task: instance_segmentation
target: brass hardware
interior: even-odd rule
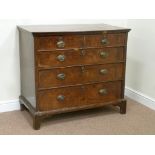
[[[74,51],[78,51],[79,49],[78,48],[74,48]]]
[[[102,51],[101,53],[100,51],[100,56],[101,58],[105,58],[108,57],[108,52],[106,52]]]
[[[60,95],[58,95],[57,98],[58,101],[64,101],[65,97],[66,96]]]
[[[57,78],[61,80],[64,80],[66,75],[63,73],[61,73],[57,75]]]
[[[86,54],[84,50],[81,50],[81,56],[85,56],[85,54]]]
[[[85,67],[83,65],[81,68],[82,73],[84,73],[85,69]]]
[[[62,63],[65,59],[65,55],[58,55],[57,58],[57,60],[61,61]]]
[[[81,89],[85,89],[85,86],[81,86]]]
[[[59,40],[57,43],[57,47],[60,48],[64,48],[65,46],[65,42],[63,40]]]
[[[102,44],[104,45],[108,43],[108,40],[105,38],[104,37],[101,41],[101,45]]]
[[[100,89],[99,92],[99,94],[104,95],[108,94],[107,93],[107,90],[105,89]]]
[[[108,70],[106,69],[102,69],[101,68],[100,73],[104,75],[107,74]]]
[[[103,31],[102,34],[105,36],[107,33],[107,31]]]

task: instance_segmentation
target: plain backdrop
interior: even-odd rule
[[[132,28],[132,30],[129,35],[128,50],[127,71],[127,86],[142,92],[149,96],[154,98],[154,81],[149,79],[153,78],[154,70],[154,42],[152,33],[154,28],[154,20],[125,21],[128,19],[155,19],[154,0],[78,0],[0,0],[0,68],[0,101],[13,100],[17,98],[20,92],[20,88],[18,48],[18,37],[16,29],[16,24],[22,24],[39,23],[45,20],[45,24],[49,22],[56,23],[63,23],[68,20],[74,22],[85,22],[87,18],[91,22],[102,22],[122,26],[126,26]],[[20,155],[35,154],[39,155],[48,154],[59,154],[68,155],[73,154],[77,155],[82,154],[96,155],[110,154],[129,155],[134,154],[155,155],[154,147],[155,141],[154,136],[86,136],[51,136],[32,136],[31,137],[25,136],[20,137],[14,136],[8,137],[0,136],[0,142],[1,154],[13,154]],[[140,88],[139,76],[144,82],[149,84]],[[108,22],[103,19],[111,19]],[[137,81],[136,84],[130,81]],[[128,76],[132,75],[131,79],[128,77]],[[112,19],[119,19],[116,21]],[[144,64],[142,66],[142,59]],[[5,70],[6,67],[9,71]],[[146,87],[149,87],[146,91]],[[150,67],[152,63],[152,67]]]

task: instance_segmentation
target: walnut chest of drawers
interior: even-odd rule
[[[34,129],[39,129],[41,120],[51,115],[61,113],[99,107],[106,105],[115,105],[119,107],[122,114],[126,113],[126,101],[124,98],[125,72],[127,41],[128,32],[131,30],[102,24],[96,24],[94,25],[70,25],[36,26],[19,26],[20,49],[21,83],[21,93],[20,100],[21,110],[27,108],[33,117],[33,125]]]

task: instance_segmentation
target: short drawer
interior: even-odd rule
[[[50,52],[38,52],[41,53],[37,55],[37,66],[43,68],[57,67],[64,66],[68,66],[85,64],[96,64],[113,63],[123,61],[124,61],[124,54],[125,52],[123,47],[118,47],[120,48],[104,48],[94,49],[76,50],[58,50]]]
[[[108,81],[119,80],[123,79],[123,69],[124,65],[123,63],[119,63],[120,64],[97,65],[83,66],[70,67],[66,68],[60,68],[48,70],[45,70],[39,71],[39,88],[46,88],[64,86],[79,84],[82,84],[95,82]]]
[[[122,46],[126,44],[126,38],[127,38],[125,33],[114,33],[114,34],[98,35],[86,35],[85,38],[85,47],[96,47],[111,46]]]
[[[38,96],[39,110],[42,111],[46,111],[58,109],[62,109],[74,107],[78,107],[87,105],[104,103],[109,102],[116,101],[114,100],[120,99],[121,95],[121,82],[119,81],[117,82],[112,82],[95,84],[91,84],[87,85],[70,87],[60,88],[43,91],[38,92]]]
[[[59,49],[74,48],[79,48],[83,47],[83,36],[79,35],[68,35],[66,36],[49,36],[39,37],[35,38],[35,49],[38,50],[46,50]]]

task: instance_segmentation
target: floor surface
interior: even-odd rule
[[[17,111],[2,113],[0,115],[0,134],[7,135],[25,135],[34,134],[41,135],[39,134],[46,135],[101,135],[110,134],[114,135],[135,134],[133,135],[155,134],[155,111],[152,110],[132,100],[128,99],[127,108],[127,114],[121,115],[116,107],[109,107],[109,106],[101,108],[71,113],[68,113],[54,116],[45,120],[41,125],[41,130],[33,130],[32,125],[32,119],[27,111]]]

